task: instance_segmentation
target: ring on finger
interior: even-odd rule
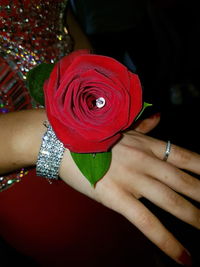
[[[165,155],[164,153],[163,161],[167,161],[168,158],[171,150],[171,143],[168,139],[166,146]]]

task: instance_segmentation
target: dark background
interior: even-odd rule
[[[156,112],[161,112],[161,123],[149,134],[164,140],[170,140],[174,143],[200,153],[199,109],[200,97],[199,68],[199,11],[196,1],[144,1],[125,0],[121,1],[100,1],[79,0],[73,1],[75,14],[83,29],[90,39],[96,53],[112,56],[119,60],[139,75],[144,89],[144,101],[153,103],[153,107],[146,111],[143,116],[148,116]],[[107,265],[102,263],[102,266],[148,266],[171,267],[179,266],[166,256],[139,233],[134,234],[127,230],[127,243],[123,245],[127,262],[121,263],[107,261]],[[199,231],[175,218],[143,198],[143,203],[158,216],[163,223],[182,243],[192,254],[194,261],[194,266],[200,266],[199,245]],[[1,266],[10,266],[13,259],[22,266],[35,266],[33,261],[18,253],[2,240],[0,244],[0,250],[6,263]],[[135,255],[128,243],[133,238],[141,241],[141,254]],[[122,219],[122,226],[130,229],[129,223]],[[129,263],[130,255],[133,260]],[[193,201],[196,206],[200,205]]]

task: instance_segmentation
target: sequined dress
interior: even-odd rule
[[[42,62],[53,63],[60,58],[68,53],[71,49],[72,43],[68,34],[64,22],[64,17],[67,1],[65,0],[52,0],[48,1],[36,0],[0,0],[0,113],[5,113],[12,111],[30,108],[37,105],[31,98],[25,84],[27,72],[36,65]],[[25,170],[21,170],[18,174],[5,177],[0,177],[0,190],[8,187],[14,182],[19,181],[21,176],[25,174]]]
[[[42,62],[47,62],[52,63],[70,51],[70,39],[65,26],[64,25],[64,12],[66,5],[66,0],[51,0],[47,1],[37,0],[1,0],[0,3],[0,96],[1,112],[6,112],[7,110],[17,110],[30,107],[31,100],[25,87],[24,82],[26,78],[26,73],[34,66]]]

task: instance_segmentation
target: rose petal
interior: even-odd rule
[[[142,91],[140,82],[138,76],[129,72],[126,67],[114,59],[107,57],[88,54],[88,51],[83,51],[75,52],[64,58],[56,65],[50,77],[49,81],[46,82],[44,87],[47,112],[48,118],[58,137],[71,151],[80,153],[99,152],[107,151],[120,137],[120,132],[130,126],[142,107]],[[106,104],[100,109],[96,107],[95,102],[99,97],[103,97]]]

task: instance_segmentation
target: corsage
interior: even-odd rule
[[[43,77],[40,71],[40,85],[44,81],[43,93],[38,89],[42,105],[44,103],[49,123],[52,128],[48,128],[55,134],[54,143],[58,140],[59,152],[62,156],[63,150],[62,145],[70,151],[73,159],[82,173],[89,181],[94,186],[97,181],[103,177],[108,170],[111,162],[112,147],[121,138],[123,131],[127,130],[133,123],[142,111],[148,104],[142,102],[142,89],[140,81],[137,75],[131,72],[122,64],[110,57],[100,55],[92,54],[87,50],[80,50],[71,53],[60,60],[53,66],[49,66],[45,68],[45,64],[37,67],[30,72],[27,79],[29,88],[34,98],[37,99],[37,82],[35,78],[41,69],[48,69],[50,75],[47,80],[47,71]],[[52,157],[56,158],[56,153],[52,148],[52,142],[45,140],[45,144],[52,152],[46,151],[45,153],[52,153]],[[39,175],[42,175],[41,154],[38,156],[39,166]],[[52,168],[55,175],[55,168],[60,168],[57,166]],[[50,165],[53,164],[53,160],[49,159]],[[46,172],[44,162],[44,177]],[[45,136],[49,135],[46,132]]]

